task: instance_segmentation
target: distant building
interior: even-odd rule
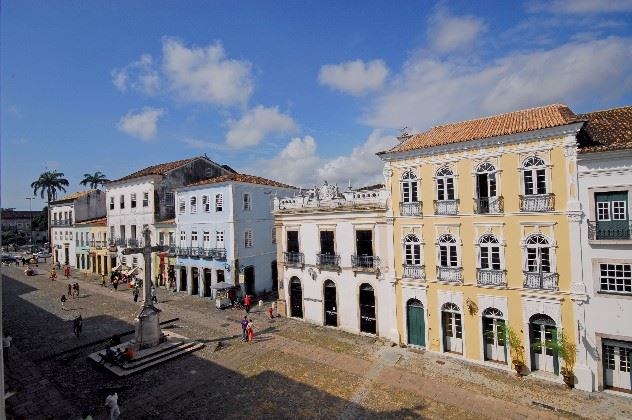
[[[43,243],[48,241],[46,230],[32,230],[32,220],[37,217],[42,215],[42,211],[29,211],[17,210],[10,208],[0,210],[0,230],[4,232],[12,231],[19,235],[27,244],[30,240],[32,234],[34,243]]]
[[[107,263],[109,256],[107,237],[107,217],[100,218],[81,222],[76,222],[74,232],[76,256],[76,268],[87,272],[91,272],[95,274],[108,274]]]

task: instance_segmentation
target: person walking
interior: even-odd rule
[[[248,315],[250,311],[251,299],[250,295],[246,294],[244,301],[244,306],[246,310],[246,311]]]
[[[112,283],[115,291],[117,291],[118,285],[118,278],[115,278]]]
[[[57,275],[56,271],[54,270],[56,269],[52,269],[51,272],[50,277],[51,281],[56,281]]]
[[[62,310],[64,309],[65,302],[67,301],[66,295],[62,294],[61,299],[60,298]]]
[[[9,363],[9,350],[11,345],[12,339],[12,338],[7,331],[4,332],[3,341],[3,360],[6,366],[8,367]]]
[[[68,280],[69,276],[70,278],[70,266],[66,265],[64,268],[64,274]]]
[[[247,341],[247,331],[248,321],[247,316],[244,316],[244,318],[241,322],[242,332],[242,341],[245,342]]]
[[[77,281],[74,285],[75,293],[76,291],[76,296],[79,297],[80,293],[79,284]]]
[[[251,318],[250,320],[249,318],[247,326],[248,341],[251,345],[254,339],[254,324]]]
[[[134,302],[137,302],[139,297],[139,289],[138,287],[134,287],[133,292],[133,298]]]
[[[101,277],[101,285],[102,287],[106,287],[106,278],[105,274],[102,274]]]
[[[104,404],[106,408],[109,420],[117,420],[120,415],[120,410],[118,404],[118,396],[116,392],[107,396]]]
[[[73,323],[73,331],[78,339],[82,331],[82,317],[80,313],[74,320]]]
[[[70,282],[68,285],[68,291],[67,293],[69,297],[72,296],[72,290],[73,286]]]

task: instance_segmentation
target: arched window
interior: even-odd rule
[[[523,163],[523,172],[524,194],[529,195],[547,194],[548,192],[546,174],[546,165],[543,159],[537,156],[533,156],[526,159]]]
[[[540,272],[549,273],[551,272],[550,245],[549,240],[541,234],[533,234],[527,238],[525,242],[526,246],[526,271],[531,272]]]
[[[484,269],[501,270],[500,246],[499,242],[495,235],[491,234],[485,234],[479,238],[479,268]]]
[[[502,319],[503,317],[503,313],[499,310],[496,308],[491,307],[486,309],[485,309],[482,314],[483,317]]]
[[[440,237],[438,242],[439,250],[439,266],[446,267],[454,267],[458,266],[457,242],[454,236],[450,234],[445,234]]]
[[[403,173],[401,180],[402,202],[405,203],[415,203],[419,201],[418,192],[418,181],[417,177],[412,170],[408,170]]]
[[[479,213],[490,213],[490,206],[493,207],[493,200],[489,199],[497,197],[497,187],[496,168],[489,162],[482,162],[476,169],[476,188],[479,205],[478,204]],[[492,207],[492,212],[497,212],[498,210]]]
[[[461,313],[460,312],[460,308],[455,304],[451,302],[448,302],[442,305],[442,311],[447,312]]]
[[[421,265],[421,242],[418,237],[414,234],[408,234],[404,240],[405,262],[406,265]]]
[[[437,196],[437,200],[441,201],[446,200],[455,200],[454,175],[451,169],[447,167],[442,167],[437,171],[436,176]]]

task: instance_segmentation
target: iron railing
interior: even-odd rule
[[[588,221],[588,236],[589,240],[628,240],[632,239],[632,222],[628,221],[614,221],[602,222]]]
[[[51,226],[69,226],[73,224],[73,220],[71,219],[53,219],[51,222]]]
[[[474,213],[481,214],[496,214],[504,212],[504,201],[502,196],[498,196],[496,197],[474,198]]]
[[[524,271],[524,288],[531,289],[556,290],[558,289],[558,281],[559,275],[556,273],[536,272]]]
[[[182,257],[188,257],[190,254],[190,249],[187,247],[177,247],[175,251],[176,255]]]
[[[336,254],[317,254],[317,264],[319,268],[324,269],[339,269],[340,265],[340,256]]]
[[[506,270],[485,269],[477,268],[477,284],[481,285],[506,286]]]
[[[542,212],[553,211],[555,203],[555,198],[554,194],[538,194],[534,195],[519,195],[520,203],[520,210],[526,212]]]
[[[197,258],[201,257],[204,253],[204,252],[203,248],[199,247],[191,247],[190,250],[189,256],[192,258]]]
[[[301,267],[304,265],[304,254],[300,252],[283,252],[284,258],[284,263],[286,266]]]
[[[420,216],[422,211],[422,202],[400,202],[400,214],[403,216]]]
[[[437,279],[441,281],[453,282],[458,283],[463,283],[463,277],[462,273],[463,269],[462,267],[442,266],[437,266]]]
[[[405,278],[414,279],[425,280],[426,276],[425,269],[425,265],[403,264],[403,277]]]
[[[434,211],[435,215],[454,215],[458,214],[458,209],[459,199],[454,199],[452,200],[434,200]]]
[[[351,255],[352,268],[357,271],[374,271],[378,270],[380,265],[380,261],[379,257],[375,256],[367,255]]]
[[[213,259],[220,260],[226,260],[226,249],[224,248],[211,248],[210,250],[210,254]]]

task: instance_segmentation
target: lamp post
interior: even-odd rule
[[[29,227],[30,233],[30,252],[33,253],[33,234],[32,215],[32,203],[33,197],[27,197],[24,199],[29,200],[29,213],[30,223]]]

